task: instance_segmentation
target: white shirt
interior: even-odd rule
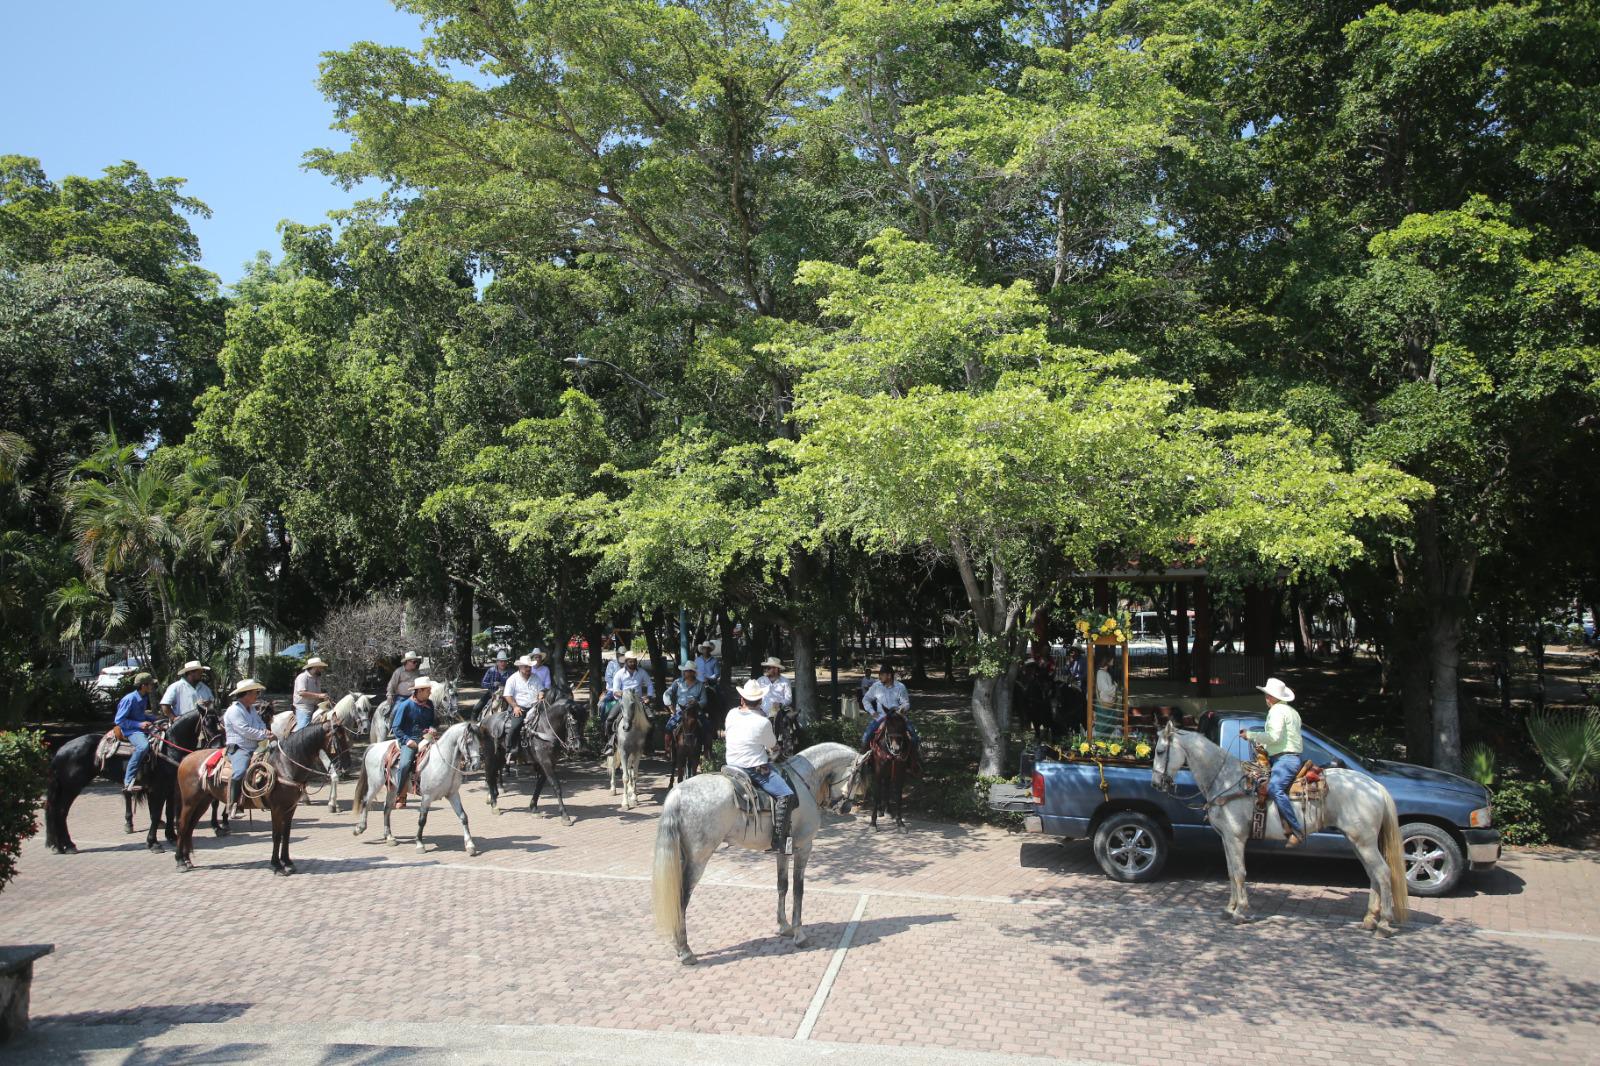
[[[321,680],[308,670],[304,670],[296,677],[293,688],[293,702],[295,706],[309,710],[313,710],[327,698],[321,687]]]
[[[756,680],[765,692],[762,698],[762,712],[770,717],[774,715],[779,707],[791,707],[793,702],[792,690],[789,680],[780,675],[777,679],[771,679],[764,674]]]
[[[180,717],[194,710],[199,702],[214,701],[214,696],[208,685],[203,681],[196,685],[192,685],[184,678],[179,678],[169,686],[159,702],[160,706],[169,707],[174,715]]]
[[[653,696],[653,682],[649,674],[640,667],[630,671],[624,668],[617,671],[612,680],[610,690],[614,694],[619,695],[629,689],[639,690],[645,698]]]
[[[508,678],[504,685],[505,698],[516,706],[526,710],[532,708],[542,687],[537,683],[537,679],[531,675],[525,679],[519,669]]]
[[[1096,701],[1101,704],[1112,705],[1119,703],[1118,688],[1107,668],[1101,666],[1096,673]]]
[[[891,708],[898,709],[902,714],[909,709],[909,695],[903,683],[897,680],[886,686],[880,681],[874,682],[863,700],[863,706],[871,711],[874,718],[881,717],[885,711]]]
[[[255,751],[261,741],[269,739],[272,735],[258,712],[252,707],[248,707],[236,701],[228,708],[223,717],[226,744],[231,746],[235,745],[242,751]]]
[[[729,711],[725,723],[726,763],[739,768],[752,768],[762,766],[770,761],[769,751],[777,747],[777,741],[770,720],[761,713],[741,707]]]

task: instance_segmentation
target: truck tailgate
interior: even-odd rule
[[[988,807],[992,810],[1005,812],[1031,814],[1035,812],[1031,788],[1018,786],[1008,781],[1003,781],[990,784],[988,796]]]

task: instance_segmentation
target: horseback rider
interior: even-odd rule
[[[433,683],[429,677],[419,675],[412,682],[412,692],[394,710],[391,722],[391,731],[399,745],[398,757],[395,767],[395,796],[401,795],[421,743],[434,730],[435,720],[431,695]]]
[[[705,683],[699,680],[695,661],[685,659],[680,666],[680,676],[671,683],[663,693],[663,702],[671,711],[665,725],[667,732],[674,732],[681,722],[685,708],[691,704],[697,706],[703,742],[708,732],[707,724],[710,719],[706,705],[707,689]]]
[[[484,692],[475,709],[474,718],[481,718],[484,711],[495,694],[501,690],[507,681],[516,671],[510,667],[509,653],[501,649],[496,655],[494,663],[486,669],[481,682]]]
[[[141,786],[137,784],[137,775],[149,748],[150,740],[148,733],[156,721],[150,714],[149,700],[154,688],[154,679],[150,673],[140,671],[135,677],[133,688],[120,699],[115,715],[114,724],[133,748],[124,771],[124,792],[141,791]]]
[[[793,712],[793,693],[789,680],[783,677],[781,660],[775,657],[770,657],[762,662],[763,674],[754,680],[763,688],[762,712],[775,722],[786,712]]]
[[[715,646],[711,641],[703,641],[698,648],[700,653],[695,660],[695,668],[699,677],[708,687],[716,688],[720,680],[720,660],[713,654]]]
[[[904,684],[896,680],[893,666],[885,661],[878,669],[878,681],[871,686],[863,700],[863,708],[873,717],[862,737],[861,751],[869,751],[874,735],[881,727],[889,711],[897,711],[905,720],[912,742],[914,751],[920,748],[920,741],[914,725],[909,718],[909,695]]]
[[[268,725],[254,708],[265,685],[252,678],[247,678],[239,682],[230,695],[233,702],[224,714],[225,750],[232,771],[229,787],[228,809],[242,813],[244,779],[252,757],[260,744],[273,739]]]
[[[618,642],[614,649],[614,657],[606,663],[602,688],[602,696],[600,706],[601,715],[599,720],[603,721],[609,717],[615,701],[612,692],[612,683],[617,672],[623,668],[624,664],[625,648]]]
[[[638,692],[643,702],[647,705],[654,695],[653,682],[649,673],[640,667],[638,653],[630,649],[623,654],[623,666],[613,676],[609,690],[611,699],[601,730],[606,742],[600,754],[609,756],[615,748],[615,720],[621,711],[621,697],[624,692],[631,690]]]
[[[544,697],[549,685],[549,671],[531,656],[522,656],[516,662],[517,671],[509,676],[505,683],[505,698],[511,712],[506,735],[506,748],[513,756],[519,750],[520,736],[527,719]],[[542,660],[543,652],[535,648],[535,654]]]
[[[395,669],[388,682],[386,690],[386,700],[391,715],[402,700],[411,696],[416,678],[420,676],[421,656],[413,651],[408,651],[402,658],[400,666]]]
[[[787,851],[791,814],[798,802],[793,790],[771,763],[770,753],[779,747],[771,722],[760,709],[765,692],[757,680],[751,679],[738,689],[740,705],[730,710],[725,720],[726,764],[745,772],[757,786],[775,799],[772,835],[772,851]]]
[[[1287,847],[1297,847],[1303,842],[1305,833],[1287,793],[1304,763],[1300,716],[1292,704],[1295,694],[1285,683],[1274,677],[1257,689],[1264,693],[1268,709],[1264,731],[1257,732],[1240,729],[1241,736],[1266,748],[1271,767],[1268,788],[1269,795],[1275,803],[1284,827]]]
[[[309,725],[318,706],[328,698],[323,688],[321,677],[328,664],[319,657],[313,656],[306,661],[304,669],[297,675],[293,687],[293,704],[295,715],[295,729],[302,729]]]
[[[214,702],[215,696],[204,678],[209,671],[205,665],[197,660],[192,660],[184,664],[178,679],[168,686],[159,703],[161,710],[170,718],[178,718],[196,709],[199,704]]]

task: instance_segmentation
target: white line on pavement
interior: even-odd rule
[[[794,1037],[796,1041],[808,1040],[824,1006],[852,942],[854,934],[867,906],[869,893],[861,893],[853,913],[843,933],[839,944],[834,953]]]

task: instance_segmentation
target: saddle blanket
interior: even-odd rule
[[[97,747],[95,757],[97,766],[102,769],[107,761],[114,758],[131,756],[133,750],[131,744],[124,740],[120,728],[114,727],[101,738]]]
[[[742,813],[749,817],[755,817],[762,814],[769,815],[775,810],[777,800],[758,786],[750,775],[740,768],[724,765],[720,772],[733,784],[736,805]],[[798,790],[782,770],[778,769],[783,778],[798,795]]]
[[[434,736],[430,733],[420,742],[407,782],[406,791],[396,797],[397,802],[416,792],[415,786],[434,749]],[[395,770],[399,759],[400,745],[398,740],[390,740],[383,761],[383,769],[387,787],[392,790],[395,788]]]
[[[222,749],[214,750],[203,762],[199,774],[201,786],[208,789],[224,786],[230,782],[232,774],[231,764]]]
[[[1296,807],[1302,826],[1309,832],[1317,831],[1323,824],[1323,806],[1327,793],[1327,783],[1321,768],[1307,759],[1290,785],[1288,792],[1289,799]],[[1250,837],[1256,840],[1265,839],[1267,814],[1270,804],[1268,788],[1268,771],[1259,771],[1250,775],[1256,794]]]

